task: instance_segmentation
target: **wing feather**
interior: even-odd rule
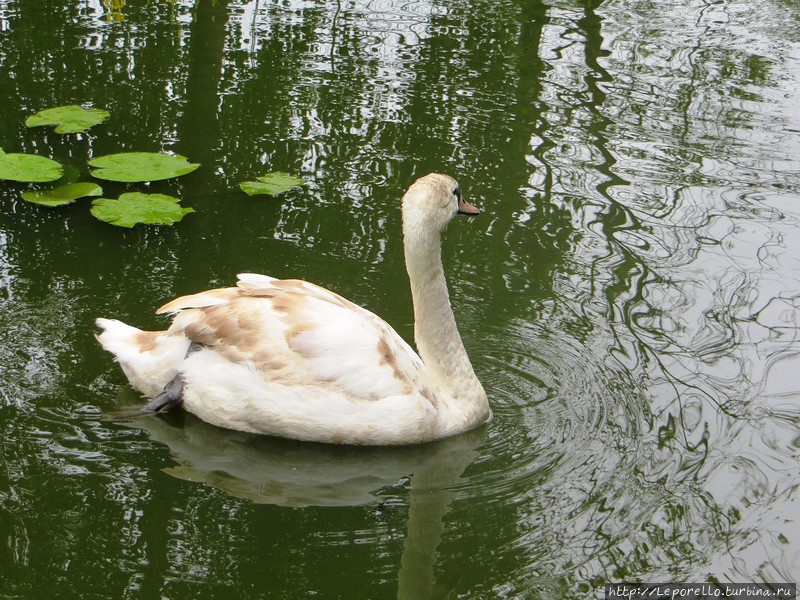
[[[192,341],[208,346],[232,362],[249,364],[260,373],[265,381],[281,383],[288,386],[317,386],[340,392],[355,400],[370,401],[417,392],[428,387],[422,361],[406,342],[384,321],[369,311],[328,290],[301,280],[279,280],[257,274],[241,274],[236,288],[214,290],[176,299],[162,307],[158,312],[179,312],[170,329],[171,334],[180,331]]]
[[[182,296],[173,300],[157,309],[156,314],[172,313],[194,308],[206,308],[214,306],[223,305],[229,302],[236,290],[229,288],[222,288],[220,289],[214,289],[190,295]]]

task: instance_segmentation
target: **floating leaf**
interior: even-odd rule
[[[35,155],[15,153],[5,153],[0,148],[0,179],[10,180],[22,182],[45,182],[57,180],[63,175],[62,165],[57,162],[47,158]]]
[[[117,226],[130,228],[137,224],[165,224],[170,225],[181,220],[187,214],[195,211],[191,208],[184,208],[179,205],[180,199],[171,196],[160,194],[145,194],[136,192],[122,194],[117,200],[105,198],[100,198],[93,201],[91,211],[92,215],[100,220]]]
[[[26,201],[50,207],[55,207],[70,203],[80,198],[91,196],[100,196],[102,193],[102,188],[96,183],[78,183],[66,184],[50,190],[29,191],[21,194],[22,198]]]
[[[247,194],[251,196],[261,194],[276,195],[297,187],[301,186],[305,183],[303,179],[286,173],[278,172],[268,173],[260,177],[256,177],[257,181],[248,181],[240,183],[240,188]]]
[[[189,163],[184,156],[159,153],[132,152],[109,155],[90,160],[88,164],[96,169],[91,172],[94,177],[106,180],[122,182],[138,182],[162,180],[180,176],[191,172],[198,168],[199,164]]]
[[[100,109],[89,109],[76,105],[69,105],[43,110],[27,118],[24,124],[28,127],[55,125],[55,132],[62,134],[84,132],[93,126],[102,122],[110,116],[110,112]]]

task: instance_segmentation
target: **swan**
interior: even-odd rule
[[[450,301],[441,258],[441,234],[455,214],[477,215],[480,211],[463,199],[458,183],[450,176],[433,173],[415,180],[402,198],[402,222],[405,260],[411,287],[415,322],[414,333],[418,354],[382,318],[328,290],[303,280],[283,280],[252,273],[239,274],[237,287],[215,289],[178,298],[162,306],[157,312],[174,314],[171,326],[166,331],[144,331],[112,319],[98,318],[96,324],[103,332],[96,336],[103,348],[113,354],[133,387],[151,399],[142,410],[153,413],[179,404],[204,421],[229,429],[316,442],[367,445],[393,445],[421,443],[461,433],[484,422],[491,416],[487,396],[472,367],[458,331]]]

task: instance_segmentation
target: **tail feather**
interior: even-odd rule
[[[159,394],[176,375],[185,356],[190,343],[186,336],[170,334],[166,331],[143,331],[117,320],[100,318],[95,323],[103,331],[96,337],[105,350],[113,354],[132,386],[142,393],[151,398]]]

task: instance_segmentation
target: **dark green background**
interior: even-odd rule
[[[184,178],[147,185],[102,183],[108,197],[130,190],[174,194],[197,211],[173,227],[115,228],[91,218],[88,198],[58,210],[22,202],[19,193],[38,186],[0,181],[0,597],[227,598],[596,598],[606,581],[795,581],[798,577],[798,450],[800,446],[798,306],[800,187],[800,7],[792,0],[702,2],[465,0],[405,1],[0,0],[0,148],[49,156],[65,164],[68,180],[89,180],[87,160],[118,151],[169,151],[203,165]],[[251,437],[213,428],[183,414],[143,419],[135,414],[141,401],[92,338],[97,315],[149,328],[165,326],[152,311],[173,296],[231,283],[242,270],[304,278],[326,286],[379,314],[411,341],[412,317],[401,248],[399,198],[413,179],[432,170],[453,174],[483,216],[450,225],[443,253],[460,330],[495,412],[489,426],[442,443],[403,449],[338,448]],[[82,135],[24,128],[27,115],[72,102],[108,109],[112,118]],[[298,173],[308,185],[277,198],[247,198],[237,184],[271,170]]]

